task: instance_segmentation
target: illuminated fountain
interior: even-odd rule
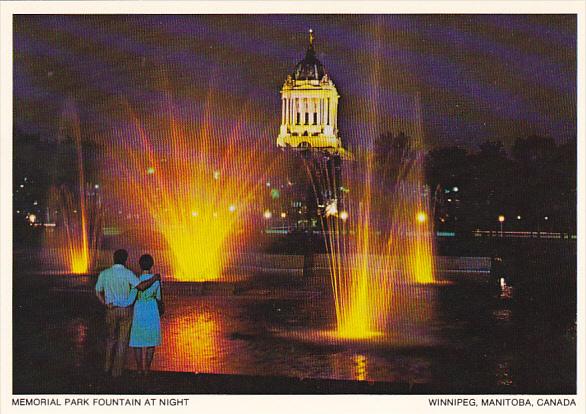
[[[54,208],[57,223],[53,231],[47,233],[48,246],[57,247],[59,266],[67,268],[70,273],[77,274],[87,274],[95,267],[101,236],[102,211],[99,196],[86,187],[80,188],[81,195],[76,196],[65,186],[58,188],[52,188],[48,204]]]
[[[423,304],[416,305],[412,297],[412,290],[421,285],[434,283],[434,253],[428,194],[423,182],[423,152],[417,139],[400,136],[387,138],[394,140],[387,146],[392,150],[382,156],[369,150],[356,153],[354,161],[348,162],[343,169],[342,180],[348,192],[337,191],[341,186],[325,163],[308,167],[308,172],[313,178],[316,191],[324,193],[324,187],[335,197],[325,203],[325,208],[321,217],[326,243],[337,325],[336,336],[345,339],[365,339],[387,334],[390,326],[406,320],[425,321],[428,317],[429,308]]]
[[[165,110],[164,127],[152,134],[132,110],[128,110],[132,128],[119,132],[116,139],[122,146],[111,153],[112,164],[118,168],[110,174],[121,179],[114,182],[116,204],[128,211],[146,246],[153,250],[157,244],[156,235],[160,235],[162,245],[158,263],[165,263],[174,278],[181,281],[211,281],[226,277],[224,271],[234,253],[239,251],[253,231],[253,217],[258,216],[258,198],[268,162],[262,151],[254,151],[257,144],[246,141],[244,127],[248,112],[243,110],[241,119],[230,129],[216,128],[212,121],[211,107],[208,103],[204,116],[190,126],[179,121],[177,112],[170,103]]]
[[[55,227],[47,232],[46,239],[48,247],[56,248],[56,257],[48,260],[58,262],[59,267],[66,267],[71,274],[88,274],[94,267],[101,238],[102,212],[101,201],[97,190],[98,186],[91,186],[86,180],[79,118],[73,101],[67,100],[62,120],[61,131],[68,134],[67,138],[71,140],[75,147],[75,160],[74,164],[77,172],[76,183],[72,184],[76,191],[71,190],[66,184],[56,187],[51,187],[47,215],[47,222],[51,222],[51,215],[55,220]]]

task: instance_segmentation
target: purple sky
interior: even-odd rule
[[[130,124],[124,106],[127,102],[150,129],[164,128],[160,113],[167,93],[172,97],[178,117],[194,128],[207,106],[215,123],[228,129],[245,115],[247,137],[274,145],[280,119],[279,90],[288,74],[305,53],[308,28],[315,30],[317,54],[340,91],[340,125],[342,138],[351,145],[358,145],[387,130],[409,130],[413,129],[416,93],[420,93],[426,141],[431,144],[475,146],[488,139],[503,140],[508,146],[518,137],[536,134],[551,136],[560,143],[576,135],[576,17],[572,15],[213,15],[48,16],[21,15],[14,17],[14,118],[16,128],[54,138],[73,104],[79,116],[83,139],[103,140],[117,135]]]

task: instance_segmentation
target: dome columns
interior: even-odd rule
[[[278,147],[305,148],[309,147],[314,148],[330,149],[335,152],[344,151],[337,131],[337,109],[339,96],[336,87],[325,71],[323,66],[316,56],[313,44],[314,40],[314,33],[310,30],[310,42],[304,59],[297,64],[292,75],[288,76],[281,91],[281,124],[277,141]]]

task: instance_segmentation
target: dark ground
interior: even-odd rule
[[[517,253],[525,250],[525,258],[507,262],[506,276],[515,289],[514,297],[502,302],[496,287],[481,287],[464,284],[440,290],[438,316],[466,326],[465,339],[470,344],[462,350],[436,347],[399,351],[433,360],[432,381],[424,382],[402,378],[391,381],[358,381],[261,375],[175,372],[155,372],[147,379],[139,378],[131,371],[119,381],[113,381],[101,372],[104,326],[103,310],[99,307],[91,289],[95,276],[72,285],[70,280],[52,276],[34,276],[27,273],[27,263],[15,263],[13,323],[13,393],[21,394],[321,394],[574,394],[576,390],[576,296],[575,243],[569,251],[560,244],[548,254],[543,244],[528,250],[525,245],[511,249]],[[220,295],[228,299],[235,292],[231,289],[221,291],[210,285],[207,293],[196,290],[195,296]],[[279,288],[294,290],[303,295],[305,281],[288,282]],[[505,319],[500,321],[486,316],[501,312]],[[179,286],[168,290],[170,295],[186,291]],[[254,311],[264,313],[272,311],[257,306]],[[279,283],[272,283],[268,290],[277,290]]]

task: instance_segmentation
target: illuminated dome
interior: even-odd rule
[[[337,116],[339,96],[336,87],[325,71],[322,63],[318,60],[313,46],[314,36],[313,31],[309,31],[309,45],[304,59],[296,65],[293,73],[287,76],[281,91],[281,123],[277,140],[277,147],[282,148],[296,149],[306,151],[311,148],[338,154],[345,153],[338,131]]]
[[[321,80],[325,74],[325,71],[322,63],[317,59],[315,51],[313,47],[313,34],[311,31],[310,36],[310,44],[304,59],[297,64],[294,70],[293,79],[298,80]]]

